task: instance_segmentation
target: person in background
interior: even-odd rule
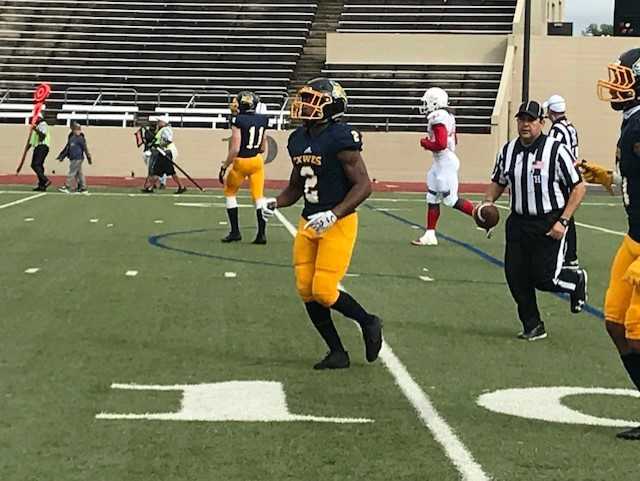
[[[75,181],[76,192],[83,193],[87,193],[87,184],[82,169],[82,165],[86,157],[88,164],[92,165],[92,158],[90,154],[85,136],[79,123],[73,121],[67,143],[57,157],[61,163],[65,158],[69,158],[69,172],[65,184],[57,190],[69,194],[72,190]]]
[[[566,146],[572,153],[577,161],[579,158],[579,147],[578,134],[574,125],[567,119],[566,112],[566,100],[561,96],[556,94],[551,96],[543,105],[547,112],[547,117],[551,120],[552,124],[549,131],[548,136],[556,139]],[[566,239],[567,249],[565,257],[565,267],[578,268],[579,264],[577,252],[577,238],[575,222],[573,216],[570,220],[567,230]]]
[[[31,167],[37,176],[38,180],[38,185],[32,190],[46,192],[47,187],[51,185],[51,181],[45,174],[44,164],[49,151],[50,142],[51,140],[50,129],[47,123],[41,115],[32,128],[31,133],[24,152],[25,157],[29,149],[34,148],[33,153]]]
[[[177,159],[178,155],[178,151],[173,139],[173,131],[170,124],[170,120],[168,115],[158,116],[155,135],[151,146],[150,169],[149,175],[141,192],[148,193],[153,193],[154,189],[160,178],[166,175],[170,175],[176,183],[178,187],[175,193],[180,195],[188,190],[182,185],[174,167],[173,161]]]

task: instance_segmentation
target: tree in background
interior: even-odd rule
[[[607,24],[603,24],[599,25],[594,23],[587,26],[585,30],[581,31],[583,36],[613,36],[613,25]]]

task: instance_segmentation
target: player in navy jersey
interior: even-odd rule
[[[263,154],[267,147],[267,140],[266,131],[268,127],[268,117],[255,112],[260,101],[259,97],[252,92],[242,91],[234,98],[230,106],[232,113],[231,125],[232,135],[229,141],[229,147],[228,156],[222,164],[219,175],[220,182],[224,184],[224,192],[230,227],[230,232],[221,242],[233,242],[242,240],[239,228],[238,215],[238,205],[236,195],[243,181],[248,177],[250,191],[255,205],[258,229],[254,244],[266,244],[266,223],[263,216],[262,210],[264,206],[264,182],[265,178]],[[225,179],[225,174],[230,166],[232,167]]]
[[[605,300],[605,321],[607,330],[621,357],[622,362],[633,383],[640,391],[640,47],[623,53],[616,62],[608,66],[609,79],[598,81],[598,95],[601,100],[608,102],[614,110],[622,112],[623,119],[616,154],[616,172],[607,170],[600,166],[585,162],[581,166],[586,181],[602,184],[613,193],[612,184],[621,185],[623,201],[627,215],[629,228],[612,263],[610,278]],[[640,440],[640,426],[618,433],[619,438],[630,440]]]
[[[360,132],[340,120],[347,106],[347,98],[343,89],[338,83],[325,78],[310,80],[300,89],[292,105],[291,118],[302,120],[304,124],[291,134],[288,144],[288,150],[293,166],[288,187],[276,198],[266,200],[265,214],[272,215],[276,207],[288,207],[304,196],[304,208],[298,224],[298,230],[294,244],[294,263],[297,290],[314,325],[329,348],[327,356],[315,365],[315,369],[349,368],[350,360],[331,319],[331,308],[356,321],[362,329],[367,361],[372,362],[377,358],[382,345],[382,322],[378,317],[369,313],[349,294],[339,289],[340,282],[346,273],[351,259],[356,239],[358,219],[356,208],[371,194],[371,183],[361,154],[362,138]]]

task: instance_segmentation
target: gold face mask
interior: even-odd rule
[[[633,87],[636,82],[636,76],[631,68],[617,64],[608,65],[609,80],[599,80],[597,83],[597,93],[600,100],[612,103],[621,103],[630,101],[636,99],[636,92]]]
[[[297,93],[292,103],[290,115],[292,119],[305,120],[322,120],[324,117],[324,107],[333,102],[331,96],[323,92],[319,92],[308,86],[303,86]]]

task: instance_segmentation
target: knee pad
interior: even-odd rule
[[[237,198],[234,196],[230,196],[226,197],[226,207],[227,209],[231,209],[238,208]]]
[[[313,290],[314,268],[313,264],[303,264],[295,266],[296,288],[299,295],[305,304],[313,300]]]
[[[640,259],[637,259],[628,267],[624,274],[623,279],[624,280],[632,285],[637,288],[640,287]]]
[[[443,199],[443,203],[448,207],[454,207],[458,201],[459,197],[455,194],[450,193],[446,195],[445,195]]]
[[[440,195],[437,192],[429,190],[426,195],[426,200],[427,204],[439,204],[441,201]]]
[[[312,291],[313,299],[317,302],[326,307],[331,307],[337,300],[339,296],[339,289],[338,291],[339,280],[336,273],[328,271],[321,270],[316,272],[313,278]]]

